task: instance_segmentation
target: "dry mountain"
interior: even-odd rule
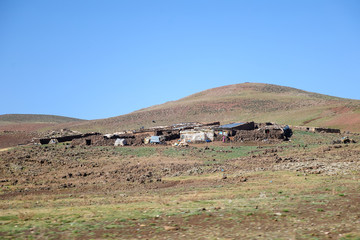
[[[4,130],[27,131],[34,131],[41,130],[45,128],[53,128],[59,124],[79,122],[84,120],[79,119],[53,115],[33,114],[5,114],[0,116],[0,130]]]
[[[130,129],[137,129],[142,126],[149,127],[183,122],[200,121],[198,122],[219,121],[226,123],[240,121],[254,121],[261,122],[270,121],[285,124],[341,128],[339,129],[360,132],[360,100],[354,100],[335,97],[309,92],[293,88],[267,84],[255,83],[243,83],[215,88],[203,91],[175,101],[173,101],[143,109],[121,116],[104,119],[85,122],[73,125],[74,128],[84,131],[94,131],[109,132]]]
[[[14,123],[61,123],[77,121],[81,121],[81,119],[73,118],[66,117],[53,115],[33,114],[3,114],[5,115],[0,115],[0,123],[2,124],[9,123],[13,124]]]

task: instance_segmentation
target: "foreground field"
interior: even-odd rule
[[[213,143],[180,148],[165,146],[132,148],[94,147],[74,147],[68,145],[21,147],[0,152],[1,191],[0,196],[0,238],[49,239],[179,239],[187,238],[206,239],[360,239],[360,144],[332,145],[332,140],[338,139],[340,135],[306,133],[298,131],[294,135],[293,142],[220,144]],[[360,136],[351,136],[357,141]]]

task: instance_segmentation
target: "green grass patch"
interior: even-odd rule
[[[342,192],[351,192],[348,188],[358,181],[351,176],[345,176],[334,181],[332,176],[310,175],[306,179],[291,172],[269,172],[249,173],[249,181],[240,183],[224,183],[211,186],[197,186],[169,189],[159,189],[132,195],[128,200],[118,203],[111,203],[113,196],[99,192],[91,195],[92,203],[87,203],[75,196],[71,198],[59,194],[57,200],[47,204],[48,199],[44,197],[35,197],[27,199],[28,204],[38,202],[44,207],[33,207],[26,209],[26,214],[18,214],[24,211],[21,201],[13,199],[9,201],[13,208],[0,212],[0,236],[10,238],[28,238],[29,229],[34,229],[47,238],[57,237],[60,232],[71,238],[84,236],[89,232],[102,231],[106,234],[123,232],[130,228],[137,228],[141,224],[162,230],[161,226],[168,225],[171,218],[180,218],[184,220],[184,227],[188,227],[187,222],[191,223],[193,218],[198,218],[207,223],[210,228],[223,221],[227,221],[226,226],[250,221],[255,224],[257,220],[281,222],[290,217],[287,213],[291,212],[291,219],[299,220],[299,223],[308,221],[312,218],[316,218],[323,209],[316,206],[340,199],[337,195],[323,189],[335,189],[341,187]],[[204,180],[218,178],[218,174],[207,174],[209,175],[191,176],[184,178],[170,178],[166,181]],[[332,215],[321,214],[325,222],[334,220]],[[301,212],[307,212],[303,216]]]

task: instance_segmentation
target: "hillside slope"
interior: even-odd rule
[[[0,115],[0,122],[13,123],[61,123],[77,121],[83,121],[80,119],[67,117],[52,115],[32,114],[3,114],[5,115]]]
[[[31,132],[40,130],[45,129],[57,128],[56,126],[60,124],[69,123],[80,122],[85,121],[80,119],[60,116],[53,115],[31,114],[5,114],[0,116],[0,131],[22,131]]]
[[[261,122],[270,121],[285,124],[341,128],[339,129],[360,132],[360,100],[355,100],[339,98],[276,85],[256,83],[242,83],[215,88],[203,91],[178,100],[169,102],[143,109],[124,115],[107,119],[88,121],[84,123],[72,124],[73,128],[82,131],[89,131],[87,130],[106,132],[117,131],[127,129],[137,129],[142,126],[147,127],[183,122],[197,121],[201,122],[218,121],[225,123],[240,121],[252,121]]]

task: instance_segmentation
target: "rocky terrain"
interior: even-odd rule
[[[332,144],[343,135],[295,131],[291,142],[208,143],[191,145],[187,147],[174,147],[165,145],[126,147],[74,146],[69,143],[49,145],[20,147],[0,152],[0,209],[0,237],[32,238],[39,239],[55,237],[62,239],[109,238],[181,239],[185,237],[204,239],[215,237],[221,239],[255,238],[259,239],[286,238],[306,239],[312,236],[321,239],[355,239],[360,236],[359,193],[360,154],[359,135],[350,136],[356,143]]]
[[[162,178],[216,173],[220,173],[226,168],[226,174],[244,175],[248,172],[259,171],[291,171],[308,174],[319,174],[332,175],[347,174],[360,169],[359,161],[360,151],[357,145],[339,144],[320,147],[317,153],[308,150],[306,146],[301,148],[297,145],[291,145],[270,147],[265,145],[252,146],[244,157],[229,159],[221,159],[221,153],[230,154],[234,151],[243,148],[239,143],[233,144],[231,148],[224,150],[215,146],[221,143],[214,143],[214,147],[210,146],[199,147],[198,145],[174,149],[168,146],[142,147],[128,147],[125,153],[120,147],[96,147],[64,145],[57,145],[35,146],[0,152],[2,182],[11,183],[15,186],[19,185],[18,192],[28,191],[28,192],[44,190],[55,191],[62,188],[76,188],[80,190],[84,188],[92,188],[92,184],[101,185],[105,188],[111,188],[116,183],[116,189],[132,187],[136,184],[148,184],[162,187]],[[170,156],[181,153],[181,157],[175,159]],[[144,151],[143,156],[137,152]],[[15,194],[12,188],[11,195]],[[6,188],[2,192],[7,193]]]
[[[60,116],[15,114],[0,115],[0,148],[24,144],[23,139],[28,139],[28,134],[35,136],[53,131],[60,132],[62,128],[83,133],[91,132],[110,133],[128,130],[138,130],[143,127],[148,128],[164,125],[166,126],[183,122],[210,122],[219,121],[223,124],[234,122],[244,122],[248,121],[263,122],[274,122],[287,125],[337,128],[343,131],[360,132],[360,100],[346,99],[308,92],[297,89],[269,84],[253,83],[244,83],[209,89],[177,100],[135,111],[131,113],[115,117],[88,121]],[[16,132],[17,138],[11,138],[7,141],[8,134],[4,134],[6,130]]]
[[[344,99],[273,85],[246,83],[206,90],[179,100],[147,108],[125,115],[107,119],[88,121],[73,121],[67,118],[56,121],[50,116],[40,119],[18,115],[0,122],[0,239],[187,239],[360,239],[360,143],[360,129],[359,100]],[[257,141],[233,142],[213,142],[180,146],[165,145],[133,146],[100,146],[104,139],[101,135],[92,137],[101,139],[100,143],[89,146],[84,143],[68,142],[44,145],[28,145],[34,137],[53,137],[70,135],[93,131],[107,133],[185,122],[204,122],[219,121],[223,123],[253,121],[262,122],[268,121],[286,124],[341,128],[341,133],[326,133],[303,131],[306,127],[294,131],[291,141],[261,139]]]
[[[23,145],[31,143],[33,138],[36,138],[50,136],[58,136],[62,134],[69,134],[73,131],[67,129],[64,133],[61,129],[56,127],[60,124],[84,121],[79,119],[52,115],[30,114],[5,114],[0,116],[0,149],[17,146],[18,145]],[[55,131],[53,129],[59,129]]]

